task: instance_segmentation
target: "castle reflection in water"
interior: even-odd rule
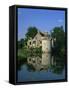
[[[42,56],[35,56],[35,55],[27,57],[27,62],[28,64],[33,66],[36,71],[47,70],[53,65],[56,65],[56,62],[53,61],[54,59],[53,55],[52,57],[50,53],[42,53]]]
[[[17,81],[19,82],[26,81],[30,81],[45,80],[51,80],[64,79],[65,77],[65,58],[62,56],[51,55],[51,53],[42,53],[40,54],[36,53],[38,54],[33,53],[32,54],[27,56],[26,58],[22,58],[21,60],[21,57],[19,61],[18,59],[17,69],[18,77]]]

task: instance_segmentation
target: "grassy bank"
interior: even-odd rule
[[[18,49],[18,58],[27,58],[28,56],[37,55],[41,55],[42,53],[42,52],[41,48],[28,48],[30,49],[26,48],[21,48],[23,49]]]

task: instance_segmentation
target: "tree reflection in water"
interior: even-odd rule
[[[17,70],[21,70],[21,66],[26,65],[27,66],[27,70],[30,72],[41,71],[47,71],[45,72],[49,71],[56,74],[61,74],[64,68],[65,62],[64,64],[65,60],[64,62],[65,58],[64,60],[65,57],[62,55],[57,55],[59,54],[55,55],[51,55],[51,53],[46,53],[38,54],[40,53],[36,54],[34,52],[32,56],[32,54],[28,55],[28,57],[27,58],[19,57],[18,59],[17,66]]]

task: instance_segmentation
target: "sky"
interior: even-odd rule
[[[18,8],[18,40],[22,39],[20,38],[25,38],[25,34],[27,33],[29,27],[36,27],[39,31],[44,32],[49,32],[50,34],[50,32],[54,27],[59,26],[63,26],[63,27],[65,31],[65,11],[55,10],[40,9],[36,9],[24,8]]]

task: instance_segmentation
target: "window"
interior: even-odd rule
[[[31,58],[28,60],[31,61]]]
[[[35,61],[32,62],[35,63]]]
[[[31,42],[28,43],[31,45]]]
[[[33,41],[33,44],[37,43],[35,42],[37,41]]]

